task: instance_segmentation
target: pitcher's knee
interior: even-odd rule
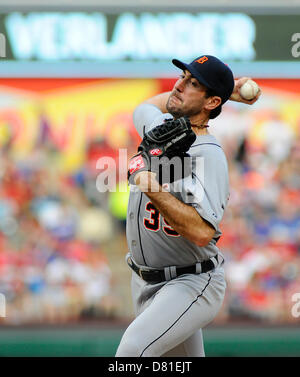
[[[122,338],[116,353],[115,357],[158,357],[163,354],[163,350],[161,350],[157,343],[149,341],[147,342],[145,337],[138,334],[130,334],[130,332],[126,333],[126,331]]]
[[[120,343],[115,356],[118,357],[139,357],[142,351],[141,346],[138,341],[137,337],[131,336],[127,336],[125,333]]]

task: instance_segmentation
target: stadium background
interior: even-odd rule
[[[0,62],[0,292],[5,298],[6,317],[0,317],[0,356],[112,356],[123,332],[133,315],[130,294],[130,273],[124,260],[127,249],[125,234],[127,194],[127,184],[119,170],[121,149],[126,151],[128,159],[135,151],[140,139],[132,125],[132,112],[135,106],[148,97],[172,88],[178,71],[167,69],[168,60],[155,58],[151,63],[128,57],[111,62],[89,63],[77,56],[74,64],[51,57],[50,62],[33,55],[23,60],[15,54],[3,19],[12,12],[46,11],[36,2],[15,1],[1,11],[0,20],[6,40],[7,55]],[[223,233],[219,245],[226,257],[227,294],[222,309],[214,322],[204,330],[207,356],[300,356],[299,324],[300,276],[300,111],[300,61],[291,54],[291,33],[289,37],[265,47],[270,56],[228,59],[237,77],[248,75],[257,81],[264,93],[253,107],[231,102],[225,105],[221,117],[211,122],[210,132],[221,141],[229,162],[231,189],[229,206],[221,225]],[[254,2],[247,8],[247,3],[214,1],[215,8],[202,11],[217,12],[221,3],[222,12],[244,12],[254,17],[263,16],[296,15],[300,7],[280,7],[276,1],[265,2],[264,10]],[[97,162],[102,157],[109,157],[111,172],[116,171],[116,190],[101,192]],[[110,8],[98,9],[93,2],[82,4],[74,2],[81,9],[56,8],[55,12],[64,11],[113,13]],[[121,14],[132,10],[133,3],[117,2],[123,6],[114,13]],[[183,12],[201,12],[191,0]],[[144,8],[136,1],[140,11],[155,12],[150,8]],[[173,12],[183,11],[176,2]],[[276,43],[287,50],[283,53]]]

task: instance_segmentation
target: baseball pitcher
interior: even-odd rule
[[[129,252],[125,258],[132,271],[132,293],[136,317],[124,333],[116,353],[118,357],[205,356],[201,329],[214,319],[222,305],[226,286],[224,274],[224,256],[218,248],[218,241],[221,236],[219,225],[229,198],[228,170],[226,158],[219,142],[208,131],[208,121],[221,113],[222,105],[229,99],[251,104],[257,101],[260,91],[250,100],[243,100],[239,90],[248,78],[244,78],[235,81],[231,69],[214,56],[207,55],[196,58],[189,64],[174,59],[173,64],[183,70],[172,91],[158,95],[144,102],[136,108],[133,117],[135,126],[143,140],[129,163],[128,176],[130,191],[127,219],[127,237]]]

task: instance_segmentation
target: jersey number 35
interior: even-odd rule
[[[168,223],[166,219],[162,217],[160,213],[152,203],[151,201],[150,201],[146,203],[145,210],[149,212],[150,212],[150,218],[144,218],[144,225],[146,229],[156,232],[160,230],[161,224],[162,222],[162,230],[166,235],[174,237],[180,237],[179,233],[174,230]]]

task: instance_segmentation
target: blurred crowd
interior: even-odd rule
[[[218,245],[225,255],[226,261],[225,267],[228,286],[224,315],[231,319],[245,319],[292,322],[297,319],[290,314],[294,304],[293,295],[300,292],[300,142],[299,135],[292,133],[287,125],[276,114],[265,126],[265,137],[262,143],[255,144],[245,136],[241,138],[231,138],[224,142],[224,148],[228,158],[230,173],[230,197],[228,207],[221,225],[223,233]]]
[[[79,170],[71,174],[60,171],[57,156],[60,152],[46,139],[37,144],[30,155],[16,160],[12,155],[9,143],[1,148],[0,161],[0,292],[6,296],[7,314],[6,323],[19,324],[31,322],[54,322],[77,321],[86,319],[119,317],[123,315],[122,304],[114,283],[114,268],[109,262],[110,253],[116,253],[111,244],[118,235],[124,235],[128,193],[101,193],[96,185],[97,173],[95,166],[100,155],[116,158],[118,153],[103,140],[93,140],[87,147],[85,160]],[[223,233],[218,245],[227,259],[225,264],[228,288],[222,312],[223,320],[246,319],[277,321],[291,321],[292,295],[300,290],[300,140],[285,131],[284,136],[273,126],[263,145],[258,147],[249,141],[246,134],[243,138],[233,136],[223,140],[223,146],[229,162],[231,192],[227,211],[221,226]],[[134,150],[128,152],[129,158]]]
[[[76,321],[81,319],[108,318],[114,317],[119,310],[120,300],[113,292],[113,276],[108,261],[106,249],[118,232],[124,232],[124,224],[126,209],[120,207],[118,212],[115,208],[119,203],[115,193],[99,192],[96,186],[96,170],[89,167],[95,163],[92,151],[95,145],[101,145],[104,154],[106,149],[105,142],[97,141],[88,146],[86,162],[79,171],[69,175],[61,171],[57,159],[59,152],[48,142],[37,145],[31,155],[17,161],[12,157],[9,146],[2,148],[0,159],[0,292],[6,297],[6,318],[2,321],[15,324],[33,322],[53,322]]]

